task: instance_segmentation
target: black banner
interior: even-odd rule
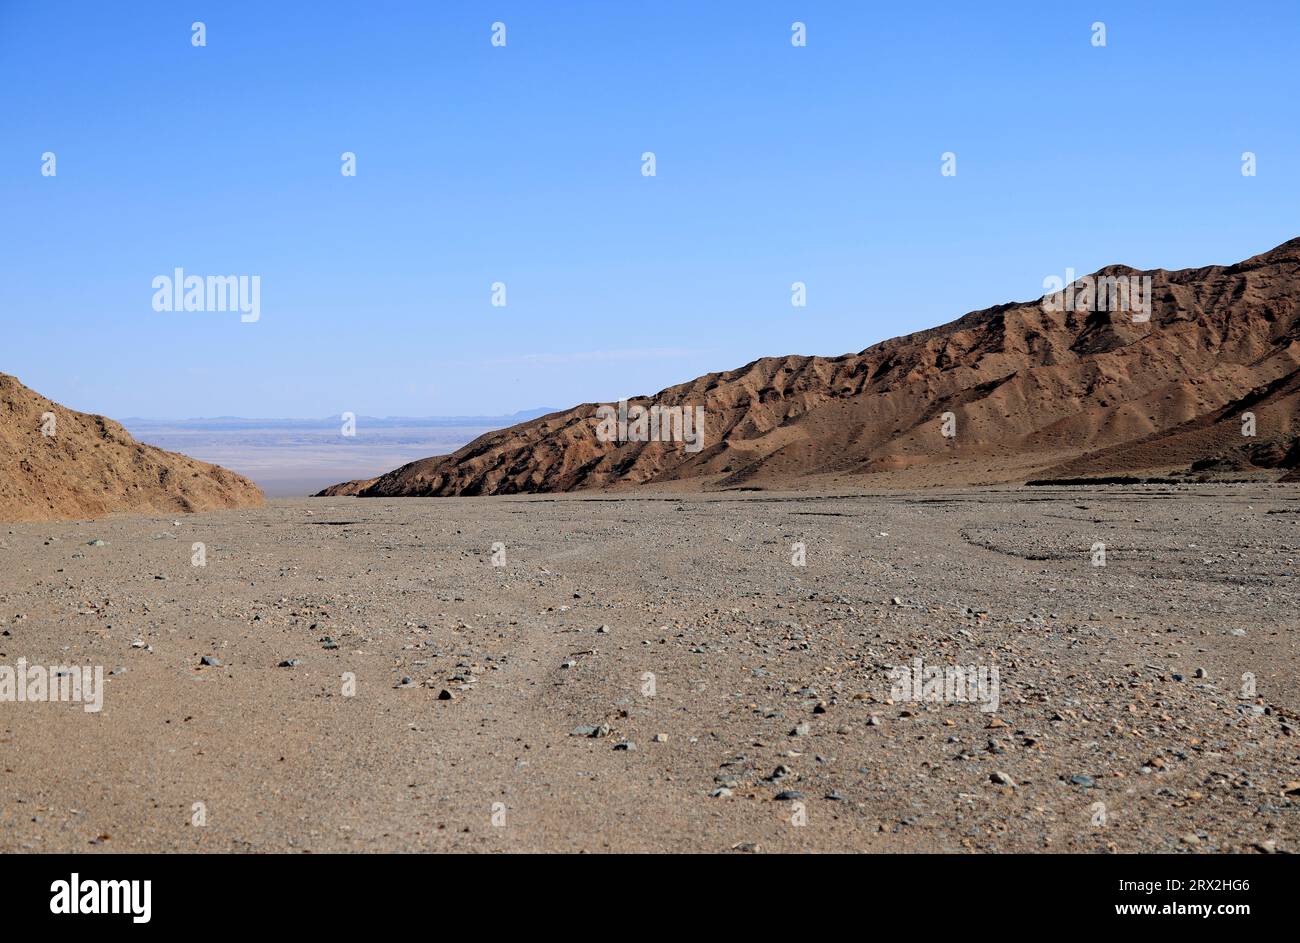
[[[213,920],[246,920],[266,929],[374,930],[378,924],[419,926],[439,899],[460,914],[485,905],[493,915],[515,894],[534,901],[559,873],[567,886],[555,903],[577,921],[603,914],[618,900],[653,899],[675,911],[673,900],[734,921],[738,904],[764,888],[763,919],[805,921],[820,908],[889,918],[918,906],[938,930],[979,920],[1002,930],[1140,926],[1184,930],[1194,923],[1228,933],[1260,919],[1278,921],[1287,911],[1282,896],[1295,879],[1290,856],[802,856],[796,860],[763,861],[764,855],[737,855],[729,862],[674,860],[669,881],[654,877],[659,862],[648,860],[617,866],[585,859],[530,874],[541,862],[476,856],[424,861],[413,856],[158,856],[90,855],[9,856],[0,861],[6,928],[37,926],[83,931],[111,926],[130,933],[195,928]],[[770,907],[780,897],[789,906]]]

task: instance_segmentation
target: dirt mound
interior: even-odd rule
[[[704,435],[694,448],[683,441],[602,441],[597,404],[587,404],[484,435],[456,452],[407,464],[356,490],[362,496],[510,494],[648,485],[704,489],[875,484],[906,487],[1007,482],[1173,469],[1204,476],[1217,460],[1269,469],[1274,478],[1295,466],[1300,382],[1300,243],[1299,239],[1235,265],[1173,271],[1108,267],[1050,297],[975,311],[949,324],[834,358],[792,356],[763,359],[631,401],[630,407],[703,409]],[[1244,435],[1246,412],[1254,415],[1254,436]]]
[[[263,494],[251,481],[226,469],[136,442],[120,424],[102,417],[69,410],[33,392],[11,376],[0,373],[0,520],[88,519],[115,512],[176,513],[263,505]]]

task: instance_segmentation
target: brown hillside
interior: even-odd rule
[[[355,496],[372,485],[377,479],[371,478],[348,481],[330,486],[314,495],[318,497]]]
[[[90,519],[114,512],[175,513],[262,505],[263,494],[251,481],[226,469],[137,442],[119,424],[103,417],[69,410],[33,392],[11,376],[0,373],[0,520]],[[45,413],[55,414],[54,435],[43,435]]]
[[[363,496],[508,494],[647,485],[696,488],[797,487],[806,482],[908,486],[1000,482],[1138,472],[1285,469],[1297,467],[1297,371],[1300,367],[1300,244],[1300,238],[1236,265],[1174,271],[1107,267],[1097,276],[1151,276],[1151,320],[1080,304],[1075,311],[1048,311],[1039,300],[991,307],[935,329],[882,342],[859,353],[832,358],[793,356],[761,359],[736,370],[708,375],[632,402],[705,407],[705,448],[692,454],[679,443],[601,443],[597,438],[596,404],[587,404],[484,435],[455,453],[413,462],[356,489]],[[941,415],[949,410],[956,416],[957,436],[941,436]],[[1241,413],[1256,413],[1256,438],[1241,435]]]

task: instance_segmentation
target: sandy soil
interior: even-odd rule
[[[0,851],[575,850],[731,851],[1295,851],[1300,843],[1300,761],[1295,740],[1300,489],[1264,485],[961,491],[879,494],[277,500],[262,508],[187,516],[0,525],[0,664],[102,665],[108,678],[100,713],[70,703],[0,703]],[[887,668],[919,657],[928,665],[997,667],[1000,706],[893,699]],[[791,565],[792,543],[806,544],[806,567]],[[206,544],[206,567],[192,566],[193,543]],[[1106,567],[1092,566],[1094,543],[1105,543]],[[492,544],[505,544],[505,566],[492,566]]]

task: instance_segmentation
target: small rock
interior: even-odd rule
[[[803,800],[804,796],[802,792],[795,790],[788,790],[778,793],[774,798],[774,800],[781,801]]]
[[[295,658],[292,658],[283,660],[278,663],[278,667],[285,668],[292,668],[301,664],[300,660]]]
[[[437,699],[443,701],[455,700],[455,695],[449,690],[444,688],[440,690]]]
[[[667,743],[669,738],[667,734],[663,733],[657,733],[652,737],[653,742],[660,743]]]
[[[990,774],[990,780],[994,783],[1001,785],[1005,785],[1014,788],[1016,787],[1016,783],[1010,776],[1000,771],[996,771]]]
[[[207,655],[201,657],[200,661],[200,665],[205,666],[221,667],[222,663],[220,659],[214,656],[205,656]]]

